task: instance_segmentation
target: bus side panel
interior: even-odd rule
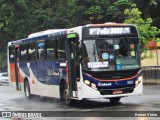
[[[19,63],[19,68],[23,71],[24,75],[23,77],[30,76],[29,69],[27,65],[27,63]],[[22,80],[21,79],[21,81],[22,81]]]
[[[37,63],[35,62],[31,62],[29,68],[30,68],[29,71],[31,79],[33,80],[37,80]],[[35,82],[36,81],[34,81],[34,82]]]
[[[38,88],[39,84],[37,83],[39,83],[37,77],[37,62],[32,62],[28,63],[28,64],[30,76],[28,79],[30,84],[30,90],[31,94],[33,94],[40,95],[40,91],[39,93]]]
[[[60,74],[59,73],[59,68],[56,63],[57,62],[51,62],[47,61],[49,62],[45,62],[46,76],[46,78],[47,84],[52,85],[59,85],[59,80],[60,82],[59,77]]]
[[[30,64],[30,75],[29,80],[30,78],[30,84],[31,94],[33,94],[45,96],[59,98],[59,85],[60,79],[59,66],[57,66],[57,63],[52,61],[37,61],[39,62],[34,62]]]
[[[15,69],[15,64],[14,63],[10,63],[8,67],[9,67],[9,72],[10,70],[9,75],[9,82],[10,86],[14,88],[14,89],[18,88],[16,86],[16,82]]]
[[[18,83],[21,83],[19,85],[19,89],[23,91],[24,91],[24,81],[25,77],[26,77],[30,76],[29,71],[29,69],[27,65],[27,62],[23,62],[21,63],[20,61],[18,68]]]
[[[18,72],[18,77],[17,75],[18,79],[18,84],[19,88],[18,86],[19,90],[23,90],[21,88],[21,83],[23,83],[24,79],[24,77],[21,71],[22,70],[21,67],[16,67],[18,68],[17,71],[16,71],[15,72],[15,64],[14,63],[12,64],[11,62],[10,67],[10,77],[9,81],[10,79],[10,84],[12,87],[16,89],[16,72],[17,72]]]
[[[14,63],[12,64],[11,62],[10,67],[10,82],[16,82],[15,71],[15,64]]]
[[[46,76],[45,63],[43,60],[42,62],[40,61],[38,62],[37,63],[37,78],[39,82],[40,80],[40,82],[45,84],[46,82],[46,77],[45,79]]]
[[[46,76],[46,82],[47,80],[45,87],[47,86],[46,92],[47,94],[47,96],[58,98],[60,97],[59,88],[60,81],[63,79],[65,80],[66,78],[66,68],[65,68],[66,66],[61,67],[60,64],[60,63],[64,63],[63,59],[62,61],[58,60],[54,60],[56,61],[47,61],[45,62]],[[46,96],[46,94],[43,95]]]

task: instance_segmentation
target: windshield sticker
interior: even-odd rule
[[[114,45],[114,49],[116,50],[119,49],[119,45]]]
[[[110,60],[113,60],[114,59],[114,55],[111,54],[109,57]]]
[[[118,70],[122,70],[122,65],[120,64],[116,64],[117,71]]]
[[[102,55],[102,59],[107,60],[109,56],[107,53],[103,53]]]
[[[125,69],[136,68],[140,66],[137,65],[126,65],[121,68]]]
[[[104,61],[106,62],[89,62],[88,64],[88,68],[103,68],[108,67],[108,61]]]
[[[121,64],[121,63],[120,59],[117,59],[116,62],[116,64]]]

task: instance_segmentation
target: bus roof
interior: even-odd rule
[[[9,42],[9,45],[13,45],[22,44],[28,42],[39,40],[44,39],[50,37],[62,35],[65,35],[66,34],[66,30],[61,30],[63,29],[59,30],[51,30],[53,31],[48,30],[36,33],[34,33],[28,36],[28,38],[26,38],[14,41]]]
[[[30,34],[29,36],[28,34],[28,38],[38,37],[39,36],[51,34],[57,32],[65,31],[67,29],[51,29],[43,31],[42,31]]]
[[[28,38],[26,38],[14,41],[9,42],[9,45],[14,44],[12,45],[27,43],[25,42],[30,42],[36,40],[34,41],[38,40],[43,39],[54,36],[65,35],[65,34],[75,32],[79,34],[79,37],[83,37],[82,36],[82,28],[89,27],[96,27],[100,26],[98,27],[109,26],[117,26],[115,27],[122,26],[136,26],[132,24],[118,23],[110,22],[106,22],[108,23],[96,24],[89,24],[82,26],[75,27],[67,29],[51,29],[47,30],[34,33],[33,33],[29,35],[28,34]],[[83,38],[79,38],[81,39]]]
[[[89,24],[84,26],[84,27],[88,27],[101,26],[136,26],[133,24],[120,23],[108,22],[100,24]]]

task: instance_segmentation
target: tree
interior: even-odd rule
[[[126,16],[126,18],[124,22],[127,23],[135,24],[137,27],[138,28],[140,41],[142,45],[142,50],[145,54],[146,52],[146,48],[147,50],[146,46],[148,46],[148,42],[149,40],[153,40],[156,41],[160,39],[158,38],[156,38],[156,36],[160,31],[157,27],[151,25],[152,23],[152,19],[150,18],[144,19],[146,20],[142,19],[141,14],[142,16],[142,12],[140,12],[138,8],[132,8],[134,9],[129,9],[131,10],[127,9],[124,12],[124,13]],[[145,55],[144,57],[146,57]]]
[[[124,10],[128,8],[131,8],[132,7],[132,3],[128,0],[117,0],[112,3],[114,4],[110,4],[110,5],[106,11],[107,21],[115,22],[119,22],[120,23],[124,21],[125,19]]]
[[[100,6],[96,5],[91,7],[88,9],[89,10],[85,12],[89,17],[91,23],[99,23],[99,21],[103,16],[102,15],[103,11]]]

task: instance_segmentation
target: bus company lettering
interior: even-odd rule
[[[133,84],[135,83],[131,80],[126,82],[128,83],[126,84]]]
[[[103,83],[99,82],[98,85],[99,86],[101,87],[106,86],[111,86],[113,84],[111,83]]]

